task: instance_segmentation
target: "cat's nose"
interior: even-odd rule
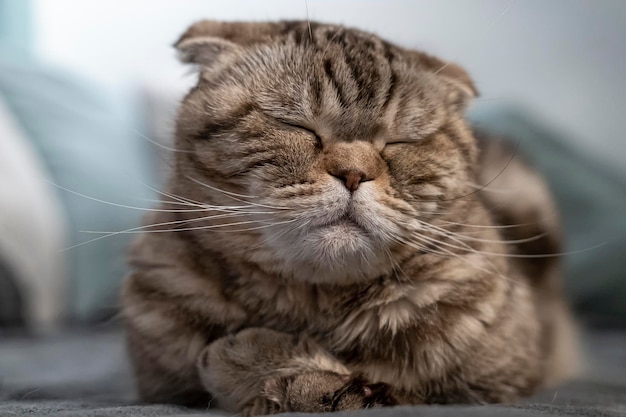
[[[384,172],[385,164],[376,148],[369,142],[356,140],[351,142],[343,142],[339,141],[326,146],[324,154],[324,163],[325,171],[330,175],[340,180],[351,193],[355,192],[364,182],[374,180]]]
[[[343,181],[344,184],[349,191],[352,192],[356,191],[358,188],[360,183],[374,179],[367,176],[366,173],[358,169],[332,169],[328,171],[331,175]]]

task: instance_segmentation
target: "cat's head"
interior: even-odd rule
[[[373,35],[341,26],[302,22],[256,23],[231,23],[203,21],[190,27],[176,44],[182,61],[199,65],[199,81],[182,102],[177,121],[177,167],[174,180],[185,184],[185,198],[217,205],[246,206],[237,217],[222,220],[246,225],[232,228],[251,235],[250,247],[262,248],[263,256],[272,258],[279,272],[301,279],[326,282],[352,282],[375,277],[390,271],[401,248],[429,246],[427,241],[415,241],[412,237],[423,221],[455,209],[451,202],[468,191],[476,158],[475,142],[463,121],[462,111],[476,92],[465,70],[420,52],[407,50],[390,44]]]

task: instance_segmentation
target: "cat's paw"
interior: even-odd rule
[[[388,385],[383,383],[369,383],[364,377],[353,377],[325,371],[303,373],[293,377],[272,379],[267,381],[263,390],[265,398],[270,402],[274,402],[275,412],[293,411],[298,412],[328,412],[344,410],[353,410],[394,405],[398,403],[392,392],[392,388]]]
[[[274,414],[280,413],[286,411],[281,408],[279,404],[271,399],[264,395],[259,395],[247,403],[243,407],[240,411],[240,415],[243,417],[250,417]]]
[[[362,409],[397,405],[398,402],[393,393],[392,387],[384,383],[369,383],[364,377],[356,377],[350,379],[343,387],[333,393],[332,400],[332,411]]]

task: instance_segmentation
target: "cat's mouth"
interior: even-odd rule
[[[302,222],[285,225],[283,231],[279,232],[263,229],[266,246],[272,248],[274,255],[283,261],[282,267],[289,269],[293,267],[292,275],[298,279],[313,282],[356,282],[382,274],[389,269],[389,257],[386,250],[386,243],[379,235],[377,226],[381,225],[376,216],[376,207],[370,202],[337,200],[311,211],[309,219],[296,219]]]
[[[351,216],[347,215],[329,222],[321,227],[350,227],[357,228],[361,230],[362,230],[362,228]]]
[[[355,212],[354,201],[349,201],[348,203],[340,213],[337,213],[328,220],[318,224],[318,228],[335,228],[344,229],[348,232],[366,233],[367,231],[363,226],[362,222],[359,221],[357,213]]]

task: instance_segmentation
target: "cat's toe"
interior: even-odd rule
[[[332,407],[333,411],[344,410],[350,410],[398,405],[398,402],[393,393],[392,387],[384,383],[369,383],[365,378],[359,377],[354,377],[343,388],[334,393]]]
[[[242,417],[252,417],[257,416],[274,414],[279,413],[283,411],[278,404],[265,396],[261,395],[256,397],[251,401],[244,406],[240,412]]]
[[[394,396],[392,387],[387,384],[383,383],[377,383],[375,384],[370,384],[365,387],[370,391],[365,398],[367,407],[392,406],[397,405],[399,400]]]

